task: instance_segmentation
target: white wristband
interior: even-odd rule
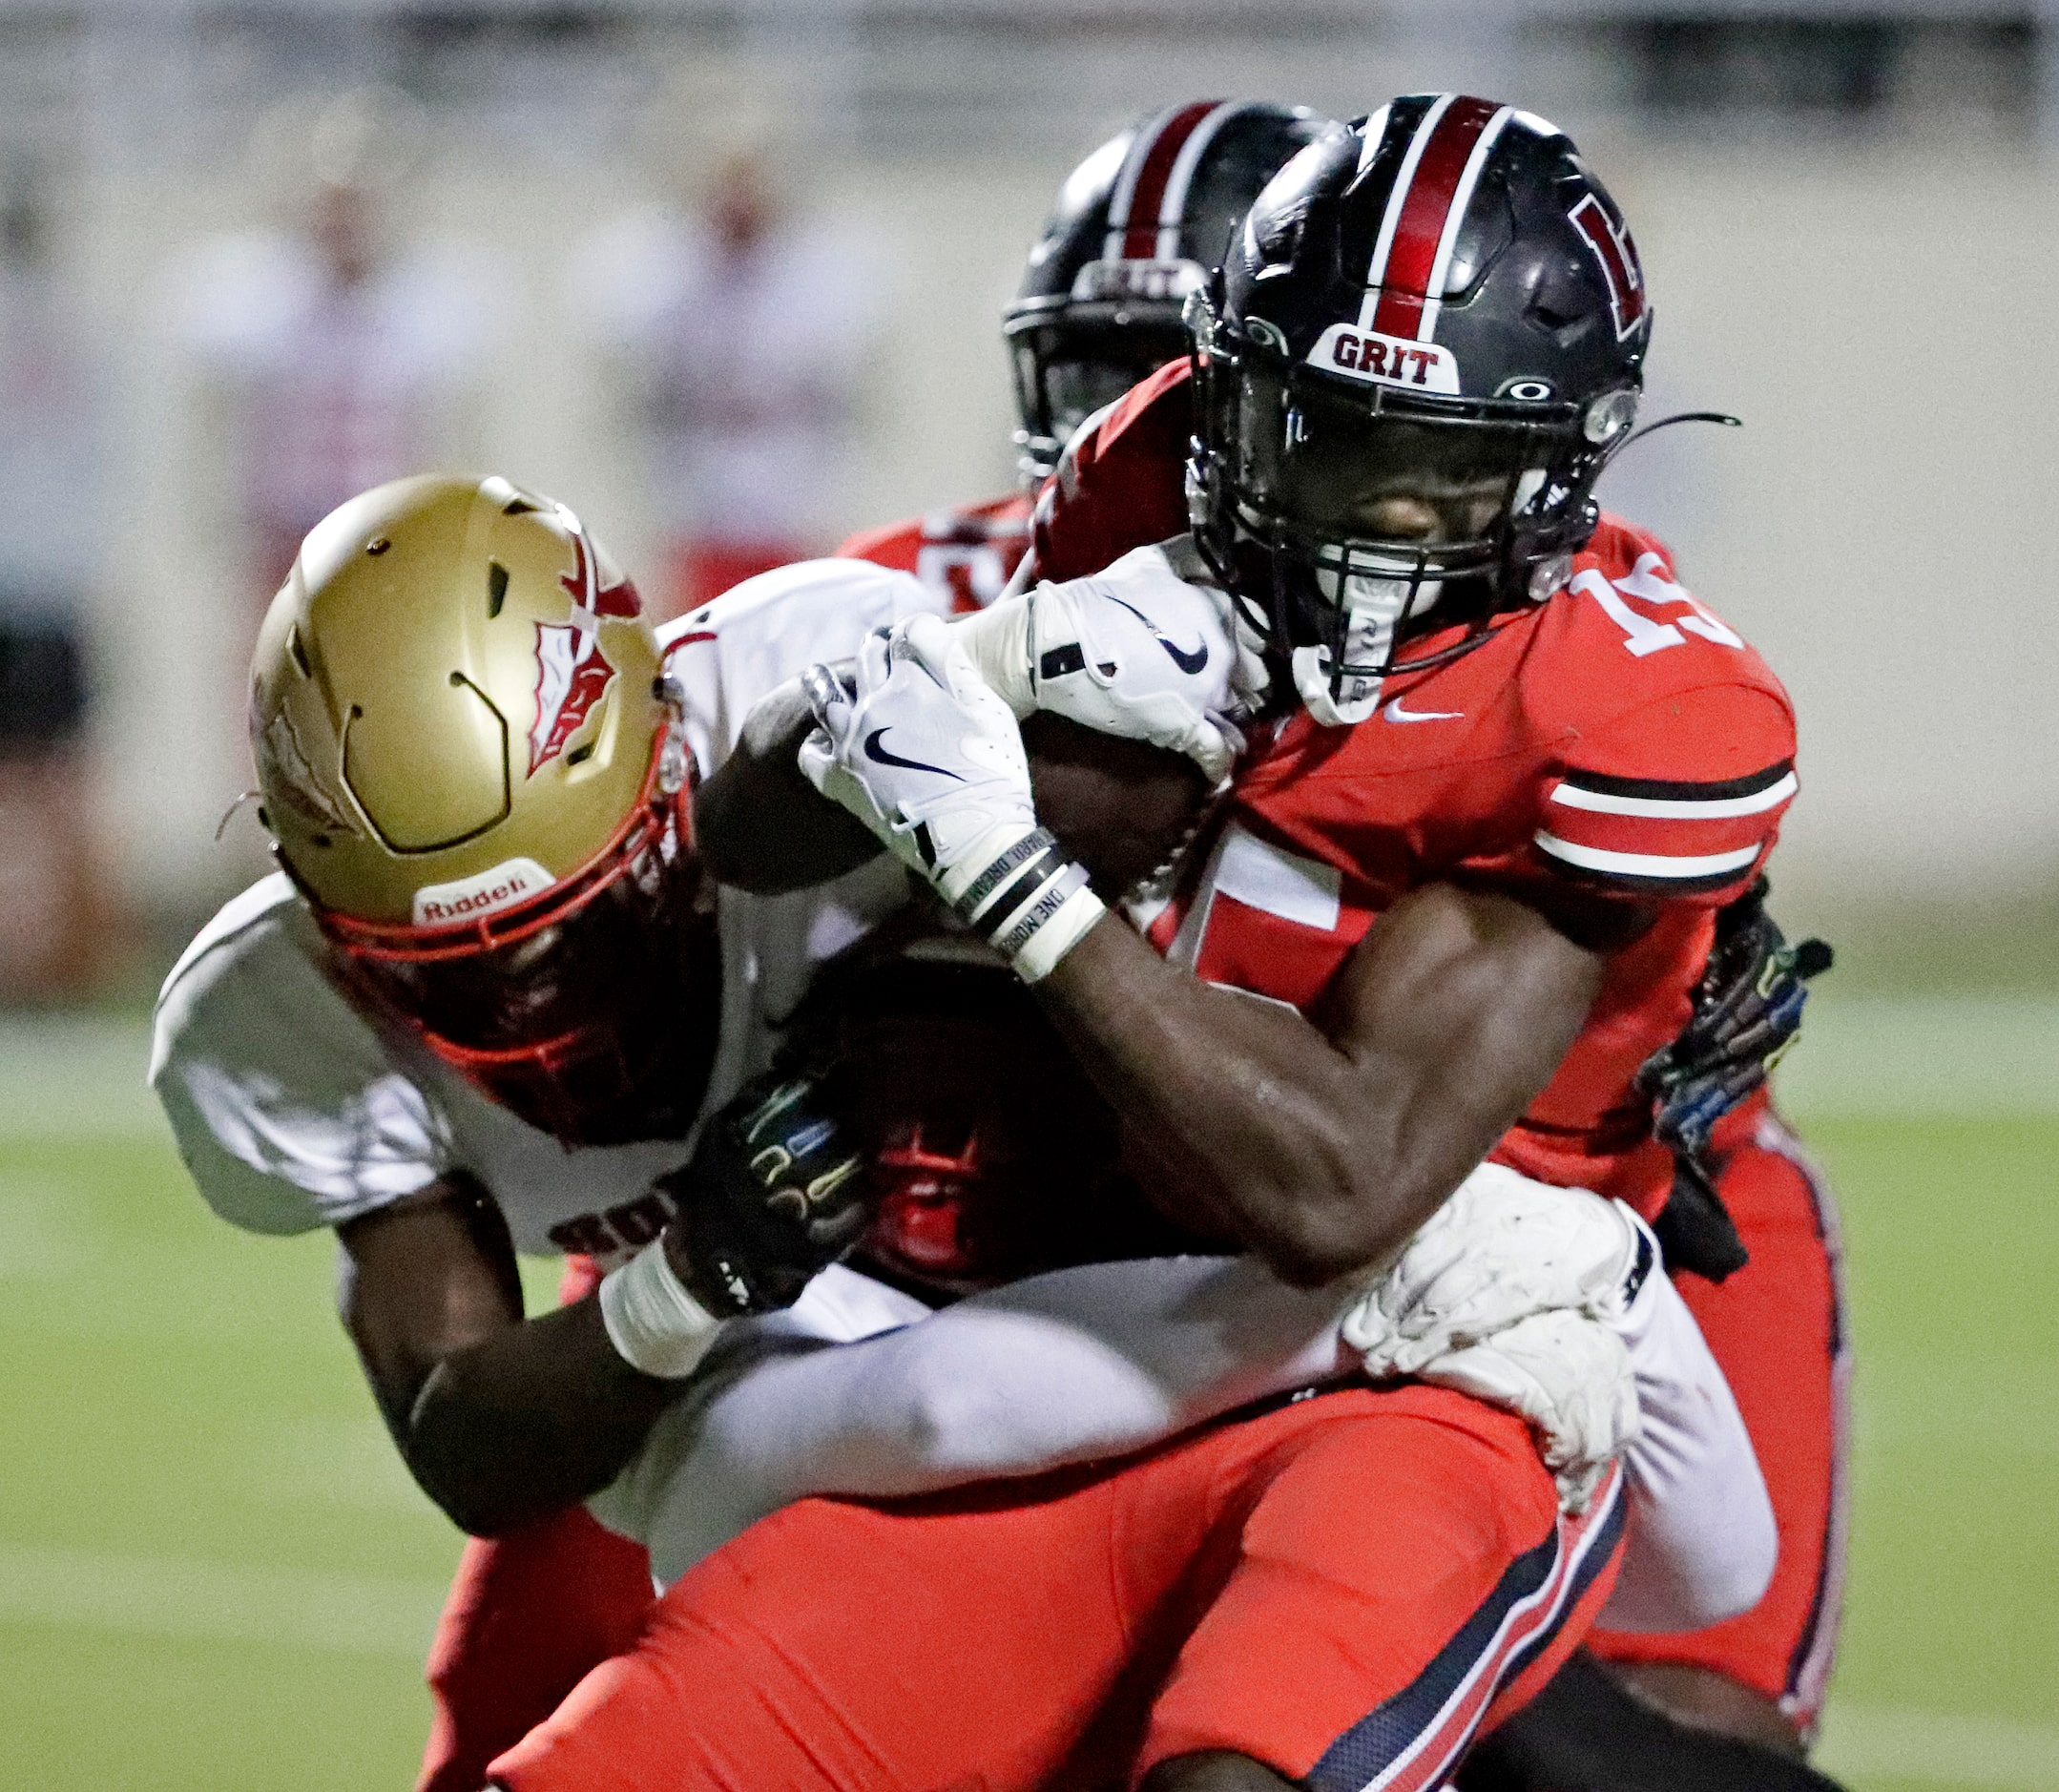
[[[634,1368],[658,1379],[681,1379],[691,1374],[699,1364],[722,1323],[700,1305],[681,1283],[666,1261],[661,1239],[645,1246],[637,1255],[604,1277],[598,1289],[606,1332],[618,1354]]]
[[[1070,891],[1050,917],[1034,927],[1009,959],[1022,982],[1034,985],[1051,972],[1062,959],[1107,911],[1101,900],[1083,883]]]

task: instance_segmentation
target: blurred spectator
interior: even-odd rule
[[[85,748],[90,692],[87,608],[102,539],[100,406],[76,321],[78,308],[52,261],[43,196],[33,178],[18,171],[0,199],[0,1002],[51,1001],[81,993],[94,978],[104,933],[105,893],[96,867]]]
[[[842,472],[870,323],[870,285],[863,260],[838,234],[789,216],[763,158],[738,151],[716,163],[698,219],[645,218],[615,227],[582,261],[597,282],[589,294],[605,344],[621,360],[634,393],[649,466],[648,492],[666,560],[668,588],[660,601],[670,615],[688,610],[757,573],[823,551],[829,537],[822,511]]]
[[[301,538],[327,511],[372,485],[445,464],[471,385],[495,333],[487,285],[429,248],[394,255],[385,242],[372,192],[363,185],[336,181],[318,190],[299,232],[225,238],[204,246],[186,296],[181,330],[187,346],[224,388],[231,404],[241,509],[257,601],[267,600],[289,568]]]

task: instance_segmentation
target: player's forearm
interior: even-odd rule
[[[1506,900],[1433,888],[1401,902],[1354,953],[1312,1024],[1292,1010],[1210,987],[1164,961],[1119,924],[1103,921],[1039,987],[1057,1023],[1110,1100],[1173,1173],[1153,1194],[1179,1219],[1222,1226],[1288,1280],[1310,1284],[1382,1262],[1449,1196],[1549,1078],[1600,985],[1601,960],[1559,938],[1541,918]]]
[[[592,1298],[528,1321],[447,1356],[427,1373],[399,1430],[400,1447],[417,1481],[456,1524],[472,1534],[490,1535],[583,1499],[614,1481],[643,1442],[655,1421],[679,1393],[679,1384],[647,1376],[624,1362],[608,1338],[597,1300]]]
[[[824,883],[867,862],[883,850],[875,838],[846,811],[819,794],[799,769],[798,751],[816,722],[797,680],[773,691],[751,711],[730,759],[696,792],[694,810],[696,844],[717,881],[758,894],[778,894]]]
[[[1310,1286],[1380,1257],[1386,1229],[1367,1221],[1392,1204],[1390,1186],[1374,1178],[1360,1145],[1369,1115],[1345,1124],[1352,1096],[1346,1063],[1315,1028],[1294,1012],[1204,984],[1164,962],[1138,937],[1113,919],[1101,922],[1039,988],[1047,1007],[1081,1061],[1161,1172],[1143,1178],[1154,1199],[1174,1218],[1206,1232],[1226,1233],[1293,1282]]]
[[[340,1226],[340,1309],[376,1399],[402,1455],[424,1490],[465,1531],[486,1535],[575,1501],[606,1485],[627,1461],[677,1386],[638,1373],[614,1351],[593,1299],[525,1322],[513,1251],[504,1223],[487,1192],[469,1177],[455,1174],[419,1194]]]

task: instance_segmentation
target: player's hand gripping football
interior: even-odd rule
[[[983,677],[1021,719],[1040,708],[1102,733],[1146,741],[1191,758],[1213,781],[1224,778],[1244,747],[1242,725],[1252,716],[1264,685],[1263,661],[1240,643],[1230,599],[1219,589],[1180,578],[1156,547],[1135,550],[1098,574],[1060,584],[1042,584],[956,623]]]
[[[712,1315],[720,1319],[790,1305],[814,1276],[851,1249],[868,1223],[862,1156],[830,1110],[822,1078],[775,1072],[757,1080],[704,1126],[691,1160],[656,1182],[677,1211],[662,1238],[666,1261],[688,1292]]]
[[[1570,1510],[1584,1507],[1607,1464],[1638,1435],[1638,1412],[1633,1373],[1622,1334],[1639,1294],[1659,1266],[1659,1252],[1649,1231],[1628,1208],[1585,1191],[1543,1185],[1497,1165],[1478,1169],[1414,1238],[1396,1263],[1346,1316],[1341,1330],[1375,1380],[1412,1375],[1518,1411],[1533,1427]]]
[[[921,614],[869,636],[859,654],[850,684],[827,665],[811,668],[803,681],[819,725],[800,748],[800,767],[816,788],[849,810],[905,863],[925,875],[964,922],[978,930],[1030,982],[1046,974],[1104,911],[1081,867],[1070,862],[1035,816],[1029,766],[1015,715],[975,671],[962,636],[935,616]]]

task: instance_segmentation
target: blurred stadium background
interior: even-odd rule
[[[403,1785],[426,1718],[418,1660],[456,1544],[387,1447],[329,1312],[327,1247],[235,1236],[203,1214],[140,1087],[147,998],[182,937],[263,862],[249,817],[216,826],[242,785],[242,656],[294,510],[327,480],[433,465],[498,469],[572,501],[650,590],[662,590],[708,503],[665,474],[688,418],[663,405],[658,292],[693,295],[694,220],[742,204],[791,252],[781,297],[700,322],[785,394],[767,465],[807,465],[801,503],[759,518],[759,536],[820,549],[852,527],[1006,488],[1013,457],[997,314],[1061,175],[1126,117],[1198,94],[1254,94],[1350,115],[1425,85],[1505,94],[1569,127],[1631,213],[1656,302],[1652,407],[1734,410],[1744,431],[1674,430],[1625,460],[1604,493],[1675,541],[1685,579],[1761,645],[1800,704],[1806,785],[1777,865],[1780,913],[1841,947],[1782,1087],[1844,1198],[1859,1351],[1857,1505],[1848,1629],[1822,1760],[1861,1788],[2059,1788],[2059,639],[2039,525],[2059,470],[2059,8],[2049,0],[447,0],[432,7],[336,0],[0,0],[0,1780],[31,1789]]]

